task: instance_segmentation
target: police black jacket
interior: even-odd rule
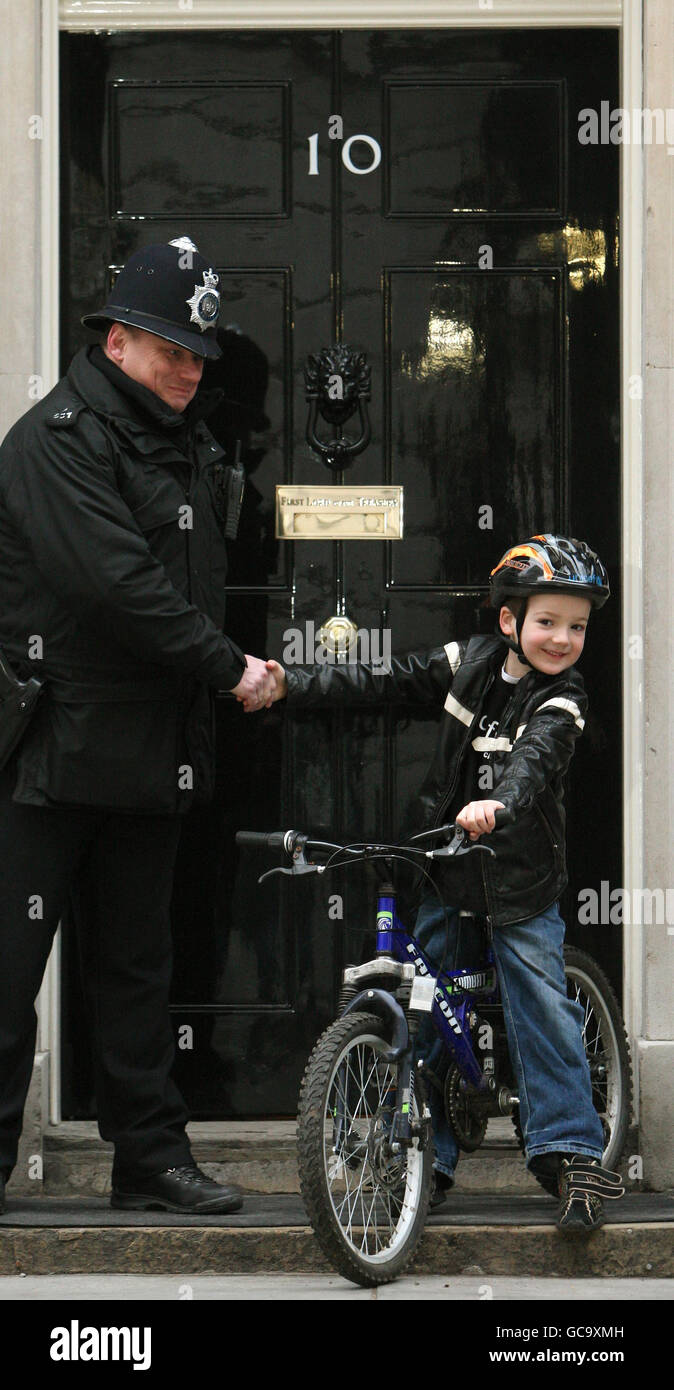
[[[482,704],[503,663],[507,649],[498,637],[477,636],[428,651],[391,659],[391,674],[373,673],[372,668],[354,663],[287,670],[289,700],[306,706],[327,703],[423,702],[443,709],[434,758],[419,793],[412,825],[417,832],[444,823],[461,809],[455,798],[460,791],[464,757],[475,739],[478,750],[490,753],[494,787],[483,795],[502,802],[516,817],[515,821],[481,838],[495,853],[495,859],[479,852],[443,866],[438,876],[447,903],[487,914],[496,925],[520,921],[538,914],[557,901],[567,882],[563,779],[584,723],[587,701],[582,680],[574,667],[551,677],[532,670],[516,682],[495,737],[483,737],[478,726]]]
[[[246,666],[242,652],[223,635],[226,552],[215,477],[224,455],[200,417],[196,399],[184,414],[176,414],[151,391],[127,377],[97,347],[80,350],[63,380],[13,427],[0,450],[0,646],[19,675],[43,678],[46,687],[18,752],[14,799],[26,804],[101,807],[132,811],[181,811],[213,791],[214,689],[233,689]]]

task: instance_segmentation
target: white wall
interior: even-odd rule
[[[645,620],[644,667],[645,728],[644,843],[644,886],[674,890],[674,490],[672,459],[674,438],[674,158],[662,144],[645,147],[644,384],[644,563]],[[637,1048],[641,1093],[641,1144],[646,1182],[658,1189],[674,1185],[674,925],[670,935],[666,926],[643,926],[643,976],[642,1035]],[[645,0],[644,106],[651,109],[674,107],[674,7],[669,0]]]
[[[18,4],[13,0],[0,0],[0,240],[0,431],[2,438],[11,424],[33,403],[28,394],[30,377],[39,372],[39,340],[40,310],[39,239],[41,140],[29,138],[31,116],[40,114],[40,6],[37,0]]]

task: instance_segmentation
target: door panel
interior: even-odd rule
[[[564,79],[533,83],[499,76],[491,80],[476,81],[457,75],[450,80],[434,77],[433,55],[423,77],[382,81],[387,153],[384,208],[387,217],[444,218],[450,215],[520,217],[559,216],[564,195],[563,174]]]
[[[230,545],[227,632],[248,651],[282,657],[291,636],[342,611],[373,636],[390,630],[394,653],[492,629],[494,616],[484,608],[487,574],[508,544],[535,531],[560,529],[586,537],[599,550],[617,582],[619,532],[617,147],[578,145],[577,112],[617,98],[617,35],[612,31],[478,31],[63,34],[63,362],[84,340],[78,316],[101,302],[117,267],[139,246],[188,233],[212,259],[221,277],[225,353],[207,383],[224,387],[226,400],[209,423],[232,457],[239,451],[248,475],[239,538]],[[326,836],[391,836],[404,819],[432,751],[439,714],[421,710],[244,715],[225,698],[218,702],[218,783],[213,805],[195,809],[184,826],[174,893],[176,1072],[195,1114],[218,1117],[294,1114],[299,1077],[314,1039],[333,1014],[343,963],[370,953],[368,883],[353,877],[256,885],[264,863],[234,847],[235,829],[298,826]],[[591,714],[569,777],[569,849],[573,880],[563,904],[571,938],[592,949],[620,984],[620,928],[606,927],[590,942],[574,921],[578,887],[620,881],[620,686],[603,675],[619,668],[620,618],[618,592],[591,628],[582,667],[591,695]],[[275,486],[288,483],[403,484],[406,530],[402,542],[278,542],[274,536]],[[370,446],[335,478],[306,444],[305,357],[338,340],[366,353],[372,376]],[[71,1049],[82,1023],[74,966],[66,939],[63,1113],[90,1113],[91,1079]],[[617,789],[607,815],[605,786]]]
[[[392,549],[392,583],[396,586],[481,586],[510,537],[530,534],[533,516],[559,517],[563,482],[560,460],[560,402],[563,373],[563,297],[560,271],[509,268],[487,271],[421,269],[385,271],[385,292],[389,307],[386,397],[391,409],[385,426],[396,457],[396,480],[406,485],[406,544]],[[522,409],[524,401],[540,403],[536,409]]]
[[[225,81],[214,83],[195,79],[191,81],[113,81],[108,89],[111,153],[110,209],[115,218],[187,216],[197,207],[201,218],[224,219],[289,216],[290,131],[289,86],[288,82]]]

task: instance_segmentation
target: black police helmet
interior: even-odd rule
[[[112,321],[132,325],[185,348],[205,358],[218,358],[220,354],[216,334],[220,302],[218,287],[219,277],[188,237],[180,237],[166,244],[148,246],[131,256],[117,277],[105,306],[99,312],[82,316],[81,323],[88,328],[105,331]]]

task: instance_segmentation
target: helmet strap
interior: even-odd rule
[[[500,624],[500,608],[497,623],[498,634],[502,640],[516,655],[521,663],[532,669],[531,664],[524,654],[521,644],[521,635],[528,603],[528,595],[523,595],[520,601],[521,605],[520,610],[515,619],[516,638],[508,636],[502,631]],[[508,606],[507,601],[500,606]]]

